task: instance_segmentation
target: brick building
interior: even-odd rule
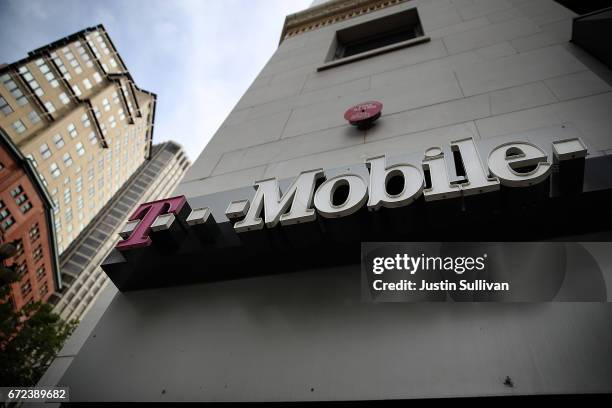
[[[19,281],[11,284],[10,300],[15,310],[19,310],[29,303],[39,301],[45,302],[62,286],[59,274],[58,257],[54,232],[52,201],[46,189],[39,178],[31,161],[24,157],[4,132],[0,129],[0,242],[5,243],[12,242],[16,245],[18,252],[8,263],[13,265],[19,275]]]

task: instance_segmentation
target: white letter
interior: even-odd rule
[[[315,182],[323,174],[321,169],[301,172],[282,197],[278,181],[274,178],[255,182],[256,192],[245,218],[234,225],[235,231],[239,233],[250,230],[255,230],[263,228],[263,220],[259,217],[263,208],[264,210],[266,226],[270,228],[276,226],[279,221],[283,225],[312,221],[316,219],[315,211],[311,207]]]
[[[436,147],[432,147],[425,152],[425,156],[423,160],[423,168],[429,171],[431,182],[431,187],[423,190],[423,193],[426,201],[431,201],[441,199],[456,197],[461,196],[461,191],[459,186],[450,184],[446,162],[444,154],[440,148]]]
[[[314,204],[319,213],[326,218],[330,218],[346,216],[350,215],[358,211],[363,204],[367,201],[367,186],[363,179],[359,176],[354,174],[347,174],[334,177],[324,182],[315,193]],[[348,194],[346,199],[343,203],[336,205],[332,202],[336,190],[343,186],[348,186]]]
[[[382,269],[382,264],[384,260],[385,259],[381,257],[377,257],[373,259],[373,273],[375,274],[379,274],[383,273],[384,269],[383,267]]]
[[[547,154],[539,148],[532,144],[525,142],[513,142],[504,144],[496,148],[490,153],[488,161],[489,168],[491,172],[500,179],[502,185],[513,187],[524,187],[539,183],[547,178],[550,173],[551,165],[547,160]],[[535,166],[532,170],[524,171],[518,171],[522,168]]]
[[[379,285],[382,283],[382,280],[375,280],[373,283],[373,288],[378,291],[383,290]]]
[[[466,175],[467,183],[461,184],[461,188],[465,195],[475,194],[485,192],[499,190],[500,181],[495,178],[488,178],[480,157],[476,149],[475,143],[472,138],[468,138],[462,140],[451,142],[451,148],[460,153],[461,158]]]
[[[369,209],[378,210],[381,206],[389,208],[395,208],[410,204],[418,198],[422,192],[423,186],[423,176],[420,170],[414,166],[409,164],[398,164],[387,168],[385,155],[365,160],[370,166],[369,200],[367,205]],[[387,192],[387,182],[392,178],[397,176],[403,177],[404,183],[403,189],[400,193],[392,195]]]

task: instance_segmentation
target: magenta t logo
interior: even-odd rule
[[[117,249],[122,250],[149,246],[152,242],[149,236],[152,224],[159,215],[171,213],[177,214],[182,209],[186,202],[185,196],[174,197],[141,204],[129,219],[129,221],[141,220],[138,224],[127,238],[119,242],[116,246]]]

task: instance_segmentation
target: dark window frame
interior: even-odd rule
[[[382,17],[340,29],[336,33],[324,64],[316,69],[319,71],[404,48],[430,41],[429,37],[425,35],[416,6],[415,7]]]

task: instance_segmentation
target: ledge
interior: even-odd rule
[[[429,36],[422,36],[420,37],[408,40],[372,50],[353,55],[348,57],[334,60],[325,63],[317,68],[317,72],[323,71],[334,67],[365,59],[386,53],[400,49],[428,42],[431,40]]]

